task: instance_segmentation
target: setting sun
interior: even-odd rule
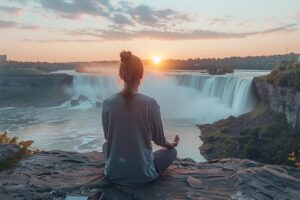
[[[161,63],[161,57],[159,56],[155,56],[153,57],[152,58],[152,62],[157,65]]]

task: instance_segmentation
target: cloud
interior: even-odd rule
[[[231,16],[227,16],[223,18],[208,18],[207,20],[210,26],[211,25],[225,25],[232,21],[232,17]]]
[[[32,24],[29,24],[25,25],[19,25],[18,29],[19,28],[20,29],[35,30],[42,28],[41,27],[37,25]]]
[[[9,29],[13,28],[20,29],[33,30],[38,29],[41,27],[33,24],[20,24],[14,21],[0,20],[0,29]]]
[[[125,26],[135,26],[139,25],[148,26],[163,26],[167,27],[169,25],[167,24],[186,22],[191,20],[187,14],[180,13],[171,9],[156,9],[150,6],[144,4],[135,6],[128,1],[123,1],[116,3],[112,5],[109,0],[36,0],[45,9],[51,11],[64,18],[76,19],[82,17],[80,16],[87,15],[97,17],[102,17],[112,22],[116,25]]]
[[[104,26],[107,28],[98,29],[92,28],[86,28],[82,30],[61,30],[66,34],[72,37],[68,40],[64,39],[42,40],[36,40],[40,42],[76,42],[111,41],[123,41],[136,39],[167,40],[173,41],[178,40],[191,40],[214,39],[243,38],[255,35],[262,35],[274,33],[284,33],[294,31],[298,29],[297,24],[292,24],[276,25],[272,28],[257,31],[239,32],[233,32],[218,31],[206,29],[200,29],[180,30],[176,24],[192,22],[191,15],[179,12],[172,9],[160,9],[144,4],[134,4],[127,0],[123,1],[99,0],[33,0],[31,1],[37,3],[39,7],[56,14],[61,17],[71,19],[77,19],[84,15],[104,18],[112,23]],[[22,25],[12,21],[0,21],[0,28],[37,29],[41,27],[32,25]],[[206,18],[205,21],[210,25],[225,25],[234,21],[233,16],[223,16],[225,17]],[[88,36],[89,38],[85,40],[72,39],[81,36]],[[249,21],[245,20],[237,26],[246,25]],[[28,2],[26,0],[22,2]]]
[[[103,30],[102,32],[98,34],[98,38],[99,37],[105,40],[125,40],[140,39],[161,40],[167,40],[171,41],[176,40],[189,40],[210,39],[217,39],[236,38],[243,37],[242,35],[235,33],[216,32],[212,31],[200,30],[196,30],[188,32],[178,31],[170,31],[148,30],[143,30],[131,32],[127,32],[112,30]],[[91,34],[91,35],[95,36],[95,34]]]
[[[222,32],[206,30],[179,31],[173,31],[151,30],[146,30],[148,29],[135,31],[124,30],[108,29],[109,30],[101,29],[92,29],[78,30],[67,32],[68,35],[79,36],[91,36],[103,39],[103,40],[120,41],[138,39],[164,40],[174,41],[175,40],[190,40],[213,39],[220,39],[239,38],[243,38],[255,35],[263,35],[267,34],[276,33],[289,32],[297,30],[297,24],[288,24],[281,26],[272,28],[259,31],[246,32],[242,33],[228,32]]]
[[[50,43],[53,42],[76,42],[85,43],[92,42],[115,41],[127,41],[137,39],[162,40],[168,41],[187,40],[192,40],[215,39],[235,39],[244,38],[256,35],[264,35],[274,33],[286,33],[297,30],[297,24],[287,24],[282,26],[264,30],[258,31],[240,33],[228,32],[222,32],[205,30],[183,31],[168,31],[150,30],[128,31],[112,29],[105,30],[101,29],[94,29],[74,30],[70,31],[66,30],[64,32],[68,35],[75,37],[90,36],[97,39],[64,39],[36,40],[24,39],[21,41],[32,42]]]
[[[33,0],[5,0],[11,2],[16,2],[20,3],[25,4]]]
[[[15,7],[1,6],[0,4],[0,12],[2,12],[13,15],[17,15],[21,13],[22,11],[22,9],[20,8]]]
[[[118,25],[125,26],[123,25],[134,26],[134,22],[133,22],[126,16],[122,14],[116,13],[118,14],[115,14],[112,18],[113,22]]]
[[[174,22],[181,22],[188,21],[190,20],[188,16],[188,15],[180,13],[171,9],[164,9],[158,10],[151,7],[147,5],[146,6],[145,4],[134,7],[127,6],[127,10],[126,11],[132,18],[137,23],[149,26],[158,25],[165,25]]]
[[[20,41],[25,42],[31,42],[48,43],[54,43],[52,42],[57,43],[89,43],[102,42],[102,40],[98,40],[80,39],[76,40],[76,39],[49,39],[51,40],[47,39],[36,40],[28,39],[23,39]]]
[[[0,20],[0,28],[14,28],[18,26],[18,23],[13,21]]]
[[[268,29],[258,32],[253,32],[253,34],[261,34],[265,35],[263,34],[278,33],[286,33],[298,30],[297,26],[299,25],[295,23],[292,24],[287,24],[277,27]]]
[[[251,22],[252,24],[254,20],[252,19],[248,19],[244,20],[238,23],[237,25],[240,26],[249,26],[247,27],[251,26]]]
[[[109,3],[108,1],[104,0],[73,0],[69,1],[65,0],[41,0],[37,1],[42,5],[42,7],[48,10],[50,10],[58,14],[62,17],[71,18],[77,18],[81,16],[82,15],[103,16],[108,16],[109,14],[108,9],[110,8]]]

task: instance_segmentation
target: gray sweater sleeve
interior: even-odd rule
[[[156,144],[163,147],[167,147],[167,141],[165,137],[162,122],[161,120],[160,107],[155,100],[151,107],[151,116],[150,121],[151,125],[152,139],[154,142]]]
[[[102,110],[102,123],[104,134],[105,139],[107,140],[108,136],[108,111],[107,106],[105,101],[103,101]]]

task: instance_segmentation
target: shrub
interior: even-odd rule
[[[33,141],[32,140],[26,141],[22,141],[24,140],[19,141],[18,137],[14,137],[10,138],[8,137],[7,132],[2,133],[4,134],[0,134],[0,145],[3,144],[14,144],[20,146],[19,156],[24,156],[28,155],[33,154],[39,151],[38,149],[31,146],[33,143]]]
[[[297,168],[299,168],[300,170],[300,160],[299,158],[300,154],[300,150],[296,151],[294,151],[288,155],[288,161]]]
[[[267,81],[275,85],[276,86],[289,87],[295,89],[296,91],[300,91],[300,64],[299,62],[291,61],[285,61],[277,64],[277,65],[273,70],[267,77]]]

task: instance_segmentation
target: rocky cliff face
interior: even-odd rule
[[[102,153],[97,152],[85,153],[81,153],[57,151],[52,151],[48,152],[41,152],[22,159],[14,166],[0,172],[0,200],[30,200],[34,199],[53,200],[63,200],[67,195],[86,196],[90,196],[90,200],[97,199],[102,195],[102,199],[117,200],[135,199],[140,200],[155,199],[159,200],[168,199],[199,199],[208,200],[245,199],[249,200],[254,199],[286,199],[295,200],[300,199],[300,170],[294,168],[271,165],[266,165],[249,160],[231,159],[224,159],[201,163],[196,163],[190,160],[176,160],[167,170],[160,179],[146,186],[133,188],[105,184],[103,171],[104,165]]]
[[[275,87],[271,84],[267,83],[265,77],[256,77],[258,78],[254,78],[253,83],[256,91],[261,101],[266,102],[270,105],[271,109],[277,112],[285,114],[287,121],[289,125],[292,129],[299,130],[300,128],[300,93],[294,90],[289,88],[279,87]]]
[[[59,105],[70,97],[66,89],[68,87],[72,84],[73,78],[72,76],[64,74],[41,74],[39,75],[18,75],[0,76],[0,107],[8,107],[31,106],[52,106]]]

